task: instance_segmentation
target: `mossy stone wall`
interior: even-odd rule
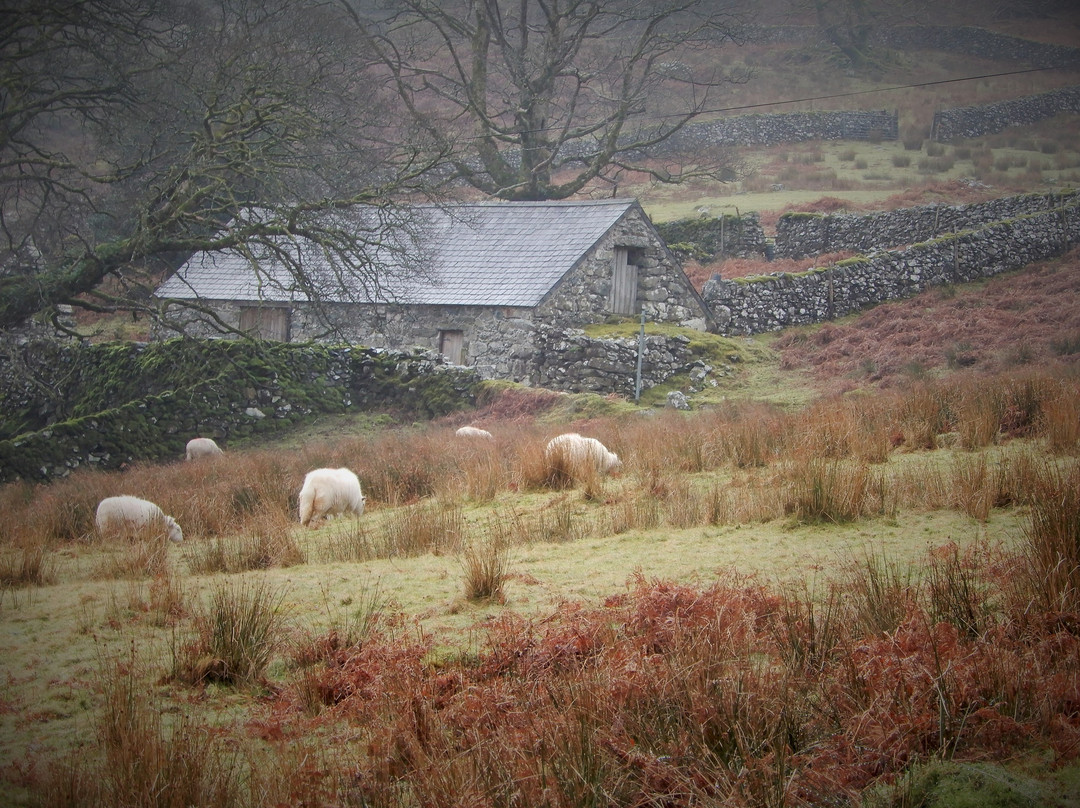
[[[208,435],[224,442],[279,431],[314,414],[354,411],[393,410],[421,418],[436,417],[473,404],[480,376],[472,369],[446,365],[431,351],[393,352],[354,346],[309,345],[178,339],[161,342],[31,346],[24,357],[27,367],[16,369],[7,362],[0,364],[0,482],[18,479],[48,480],[80,467],[118,468],[137,460],[162,460],[182,457],[188,439]]]
[[[972,282],[1063,254],[1080,241],[1080,208],[1075,200],[1070,206],[986,225],[977,229],[946,235],[898,250],[879,251],[801,273],[784,273],[731,280],[713,279],[705,283],[702,295],[711,309],[721,335],[748,335],[834,319],[886,301],[909,297],[934,286]]]

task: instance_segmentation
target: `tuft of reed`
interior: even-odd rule
[[[1049,451],[1059,455],[1075,455],[1080,449],[1080,399],[1075,390],[1062,386],[1047,397],[1042,403],[1041,409],[1042,417],[1042,431],[1045,436]]]
[[[499,534],[491,534],[484,540],[468,542],[460,554],[459,559],[463,574],[464,596],[469,602],[486,601],[501,603],[505,602],[504,586],[506,581],[510,562],[510,544]]]
[[[51,548],[45,544],[24,546],[6,546],[0,549],[0,591],[27,586],[43,586],[54,582],[56,578],[57,560]]]
[[[45,776],[38,804],[47,808],[117,805],[180,808],[192,805],[227,808],[243,806],[241,755],[218,741],[212,728],[201,726],[182,715],[170,721],[146,694],[144,667],[133,650],[128,658],[105,661],[99,676],[103,707],[96,731],[96,747],[73,754],[53,766]]]
[[[776,621],[773,622],[773,637],[784,659],[796,674],[821,672],[833,660],[837,651],[849,637],[842,594],[836,586],[828,585],[823,595],[819,595],[815,587],[804,582],[781,587],[782,595]]]
[[[988,458],[985,452],[968,457],[959,457],[953,460],[949,481],[953,507],[976,520],[984,522],[988,519],[993,508],[1006,499],[1005,492],[1005,473],[1001,464]]]
[[[214,588],[209,605],[195,616],[195,638],[173,651],[173,677],[181,681],[196,684],[214,681],[238,685],[252,685],[259,682],[272,656],[282,643],[282,605],[284,593],[265,582],[242,580],[234,583],[224,582]]]
[[[232,573],[305,564],[307,559],[294,534],[292,526],[281,513],[253,519],[248,522],[240,535],[227,538],[222,537],[190,543],[192,548],[187,556],[191,571],[199,574]]]
[[[1034,468],[1028,478],[1022,501],[1030,508],[1029,520],[1024,530],[1024,548],[1028,566],[1028,584],[1032,599],[1046,610],[1058,612],[1075,612],[1080,610],[1080,462],[1072,460],[1061,466],[1047,462]]]
[[[929,604],[928,613],[933,622],[947,621],[971,638],[979,637],[988,626],[992,610],[990,606],[988,588],[979,577],[978,564],[971,554],[963,555],[956,543],[950,543],[933,550],[929,556],[925,576],[925,586]]]
[[[903,567],[885,554],[868,549],[861,560],[854,559],[846,564],[846,576],[837,584],[847,596],[850,624],[856,633],[863,636],[874,636],[893,631],[901,624],[917,598],[917,587],[911,570]]]
[[[828,522],[840,524],[852,522],[870,513],[884,513],[888,507],[885,481],[881,474],[872,474],[867,463],[809,457],[797,459],[786,465],[784,472],[786,496],[785,512],[801,523]]]
[[[378,549],[375,541],[362,520],[350,519],[344,521],[333,530],[327,532],[327,539],[321,559],[327,562],[357,562],[368,561],[379,557]]]
[[[161,532],[151,526],[130,536],[125,540],[113,545],[98,565],[94,575],[98,578],[153,578],[167,573],[169,565],[170,542],[164,539]]]
[[[465,532],[465,521],[461,506],[455,503],[448,504],[436,501],[420,503],[394,511],[381,523],[382,534],[379,551],[383,557],[409,557],[429,553],[437,555],[455,551],[461,546]]]

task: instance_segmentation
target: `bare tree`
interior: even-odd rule
[[[385,229],[398,225],[394,216],[376,217],[368,229],[345,227],[340,213],[361,205],[383,210],[425,186],[424,176],[440,156],[423,141],[388,126],[353,43],[342,36],[345,18],[340,7],[294,0],[176,0],[151,4],[136,0],[18,0],[0,9],[0,331],[21,324],[32,315],[66,304],[106,310],[155,311],[148,295],[157,281],[193,251],[264,246],[287,258],[296,254],[281,245],[303,239],[342,259],[336,266],[370,284],[381,268],[363,260],[366,245],[380,242]],[[299,286],[318,292],[301,261],[286,263]]]
[[[876,71],[886,66],[889,56],[886,50],[874,45],[875,34],[890,26],[923,22],[928,18],[926,0],[808,0],[806,4],[813,13],[818,26],[826,40],[839,52],[847,67],[856,72]]]
[[[732,155],[698,148],[674,154],[672,136],[708,111],[719,87],[748,78],[744,72],[720,70],[714,57],[720,44],[740,41],[744,21],[735,4],[697,0],[402,0],[381,17],[350,7],[362,37],[361,47],[381,61],[388,87],[415,128],[452,150],[454,176],[488,195],[511,200],[563,199],[603,182],[615,183],[623,171],[642,171],[661,182],[679,182],[694,177],[732,178]]]

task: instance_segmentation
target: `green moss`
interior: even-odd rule
[[[1077,796],[1052,781],[1036,779],[989,763],[935,762],[914,766],[896,785],[874,789],[865,798],[863,804],[869,808],[892,808],[896,806],[920,806],[924,808],[1056,808],[1078,805]]]
[[[560,423],[583,419],[607,418],[635,411],[637,407],[632,403],[620,398],[603,396],[593,393],[570,394],[561,398],[538,419],[541,423]]]
[[[177,339],[143,346],[127,343],[70,346],[64,364],[76,369],[64,379],[63,398],[70,403],[67,416],[52,424],[19,422],[21,435],[0,443],[4,478],[40,479],[95,455],[104,469],[135,460],[179,457],[188,438],[207,427],[229,439],[278,432],[314,415],[355,410],[397,409],[416,418],[434,418],[475,403],[476,372],[452,369],[429,372],[431,361],[422,355],[385,354],[347,346],[266,344],[238,341]],[[244,412],[253,405],[264,411],[265,418],[254,419]]]
[[[826,214],[824,214],[813,212],[788,212],[779,217],[780,220],[808,220],[812,219],[819,220],[826,218]]]

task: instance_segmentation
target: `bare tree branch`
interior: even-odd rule
[[[731,179],[728,154],[698,154],[680,171],[652,171],[647,163],[658,146],[707,110],[717,88],[748,79],[747,73],[722,71],[701,54],[723,42],[740,42],[745,21],[739,5],[695,0],[644,2],[637,0],[542,0],[534,3],[509,0],[401,0],[395,13],[374,18],[349,5],[364,49],[381,63],[386,89],[394,94],[410,122],[451,150],[454,175],[485,194],[506,199],[557,199],[571,196],[598,182],[611,182],[620,170],[636,165],[663,181],[675,182],[695,174]]]
[[[440,143],[401,130],[380,105],[370,64],[360,58],[342,8],[316,0],[211,0],[197,4],[175,0],[151,4],[135,0],[20,0],[0,10],[0,317],[0,330],[13,327],[39,311],[63,303],[159,314],[146,300],[151,287],[194,251],[278,244],[284,239],[306,239],[341,258],[342,282],[351,271],[367,282],[380,268],[359,262],[366,244],[381,234],[350,231],[329,214],[359,206],[389,208],[428,192],[430,170],[441,160]],[[290,265],[297,281],[316,292],[303,264]],[[111,277],[117,285],[102,298],[101,284]]]

